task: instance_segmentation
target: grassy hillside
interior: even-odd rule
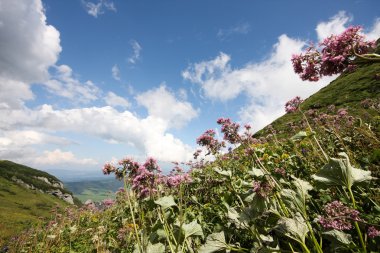
[[[69,205],[68,203],[53,196],[39,192],[38,190],[33,190],[27,189],[17,184],[2,177],[0,177],[0,245],[3,245],[5,241],[11,237],[16,235],[23,230],[38,222],[41,217],[50,219],[52,216],[51,211],[57,204],[63,208]]]
[[[23,230],[38,222],[42,218],[50,219],[52,216],[51,210],[58,205],[63,208],[70,204],[50,194],[43,193],[49,191],[59,189],[61,192],[71,194],[68,190],[58,187],[59,179],[45,172],[41,171],[19,164],[2,160],[0,163],[0,245],[4,244],[6,240]],[[15,179],[21,180],[26,184],[36,189],[29,189],[15,181]],[[46,178],[50,183],[57,184],[53,186],[37,178],[37,177]],[[80,203],[79,200],[75,200],[76,203]]]
[[[104,204],[105,209],[98,210],[92,206],[71,211],[69,215],[56,219],[54,226],[23,234],[20,244],[10,245],[12,252],[28,251],[33,252],[148,252],[162,253],[197,252],[203,253],[238,252],[252,253],[273,252],[333,253],[338,252],[379,252],[380,246],[380,83],[376,76],[380,71],[380,64],[360,65],[355,72],[346,73],[301,104],[302,112],[288,114],[273,122],[272,127],[267,127],[253,137],[249,132],[240,133],[236,124],[227,120],[220,123],[225,142],[239,147],[228,153],[220,151],[221,142],[210,131],[201,136],[203,146],[215,159],[211,162],[198,160],[191,164],[192,169],[187,173],[177,167],[168,175],[163,175],[154,161],[148,159],[144,166],[128,159],[119,162],[119,167],[106,166],[105,172],[124,179],[128,184],[126,190],[118,192],[115,202],[110,201]]]

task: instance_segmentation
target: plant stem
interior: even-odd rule
[[[132,207],[132,204],[130,199],[129,188],[127,191],[127,185],[125,176],[125,172],[124,175],[124,187],[125,191],[127,194],[128,203],[131,214],[134,230],[138,246],[138,249],[140,253],[143,253],[143,250],[142,245],[140,241],[139,235],[138,234],[136,221],[134,215],[134,211]]]
[[[362,234],[357,221],[354,221],[354,224],[358,234],[362,248],[364,253],[368,252],[366,250],[366,246],[364,241],[363,238]],[[356,209],[356,203],[351,187],[348,187],[349,192],[353,205],[354,209]]]
[[[312,239],[313,242],[316,247],[318,252],[323,253],[322,249],[317,240],[314,234],[314,232],[309,222],[307,220],[306,222],[307,226],[310,232]]]

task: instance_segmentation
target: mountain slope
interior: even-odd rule
[[[45,172],[41,171],[22,165],[8,161],[0,160],[0,246],[8,239],[24,229],[37,222],[42,218],[52,218],[51,210],[58,205],[63,208],[73,203],[80,203],[77,199],[73,199],[71,193],[64,188],[62,182],[53,176]]]

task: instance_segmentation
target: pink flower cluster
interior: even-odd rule
[[[229,118],[219,118],[217,121],[218,124],[221,125],[221,131],[224,135],[224,139],[232,144],[236,144],[237,143],[241,140],[238,132],[240,127],[240,125],[231,121]]]
[[[269,182],[265,181],[264,182],[254,181],[253,184],[253,191],[260,197],[264,198],[268,196],[272,193],[273,187]]]
[[[324,210],[326,215],[319,217],[318,221],[325,229],[348,230],[352,229],[352,221],[360,221],[359,214],[357,210],[349,208],[339,201],[334,201],[325,205]]]
[[[156,160],[152,158],[148,158],[144,164],[140,164],[134,161],[130,158],[125,158],[118,163],[121,167],[117,168],[109,163],[105,164],[103,168],[103,173],[107,175],[115,173],[117,179],[124,179],[131,184],[131,189],[135,191],[140,198],[144,198],[156,193],[159,185],[167,186],[171,188],[176,187],[182,183],[187,183],[191,182],[191,178],[189,174],[184,172],[178,165],[178,164],[168,176],[162,175],[162,172]],[[123,188],[119,192],[121,195],[125,192]],[[107,205],[107,203],[112,204],[109,200],[105,205]]]
[[[285,105],[285,110],[287,113],[291,113],[297,111],[300,105],[304,100],[303,100],[298,96],[296,96],[296,97],[288,101]]]
[[[380,231],[375,228],[374,226],[370,226],[367,231],[367,234],[369,238],[374,238],[380,236]]]
[[[189,174],[189,173],[184,172],[183,169],[178,166],[176,166],[170,173],[169,175],[163,178],[163,180],[168,187],[171,188],[177,188],[180,184],[184,183],[188,183],[192,182],[192,180]]]
[[[215,137],[216,133],[214,130],[210,129],[205,132],[199,137],[198,137],[196,141],[198,145],[206,147],[209,153],[207,154],[214,154],[218,152],[221,148],[225,147],[225,143],[223,142],[219,142]]]
[[[304,54],[294,55],[292,56],[292,60],[294,71],[300,76],[302,80],[317,81],[323,76],[329,76],[340,73],[346,70],[352,70],[356,67],[353,62],[353,60],[356,56],[365,54],[373,50],[375,46],[375,41],[365,41],[364,36],[360,34],[361,26],[351,26],[345,30],[341,35],[332,35],[324,40],[320,45],[322,48],[321,53],[312,45],[308,48]]]

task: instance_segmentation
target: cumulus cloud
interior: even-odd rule
[[[105,13],[105,10],[108,10],[116,12],[117,10],[115,6],[113,1],[105,0],[100,0],[96,3],[89,1],[87,1],[83,0],[82,2],[88,14],[96,18],[100,15]]]
[[[120,72],[119,68],[117,64],[115,64],[112,68],[111,70],[112,74],[112,76],[115,80],[120,81]]]
[[[104,99],[104,100],[108,106],[109,105],[113,107],[117,107],[126,108],[130,107],[130,104],[128,100],[124,98],[119,96],[112,92],[108,92],[107,96]]]
[[[198,116],[198,111],[193,108],[189,102],[185,101],[178,100],[172,92],[168,91],[165,85],[161,85],[159,88],[153,89],[148,91],[141,94],[136,97],[137,102],[147,108],[149,115],[155,117],[159,118],[167,122],[169,128],[173,127],[178,128],[182,127],[194,118]]]
[[[132,64],[136,64],[136,63],[140,58],[140,53],[142,49],[141,45],[135,40],[132,40],[131,39],[130,44],[133,50],[133,52],[132,56],[128,58],[128,62]]]
[[[372,40],[376,40],[380,38],[380,18],[377,18],[374,23],[374,24],[371,29],[370,29],[368,33],[365,34],[367,38],[367,39]]]
[[[346,28],[346,24],[352,21],[353,18],[350,16],[344,11],[340,11],[328,21],[326,22],[321,22],[317,25],[316,30],[319,41],[321,41],[326,38],[332,35],[333,34],[339,34],[343,32]]]
[[[119,112],[110,106],[60,110],[55,110],[51,105],[43,105],[40,109],[36,110],[25,109],[21,110],[11,110],[3,109],[0,112],[4,117],[0,118],[0,125],[2,129],[12,129],[16,127],[26,127],[31,128],[44,129],[56,132],[66,132],[85,133],[102,139],[108,141],[114,141],[134,146],[141,154],[151,156],[163,161],[187,161],[191,158],[192,148],[173,136],[167,132],[168,128],[168,124],[165,120],[155,116],[149,116],[145,118],[141,118],[128,111]]]
[[[267,59],[258,63],[250,63],[241,68],[233,69],[229,64],[231,57],[222,52],[215,59],[190,65],[182,74],[185,79],[198,84],[205,96],[211,99],[225,102],[233,99],[241,94],[245,94],[250,102],[242,106],[239,113],[241,121],[251,123],[255,130],[259,130],[279,116],[284,113],[283,105],[288,100],[297,95],[305,98],[317,91],[328,83],[333,78],[326,78],[317,83],[304,83],[293,71],[290,59],[292,54],[300,52],[305,45],[304,41],[290,38],[286,35],[282,35],[278,38],[278,42],[273,46],[273,51]]]
[[[91,81],[89,80],[83,83],[73,76],[72,70],[69,66],[65,65],[54,66],[56,71],[50,79],[43,84],[49,89],[47,90],[55,95],[79,102],[86,103],[93,101],[97,99],[100,92],[99,88]]]
[[[35,98],[29,88],[31,83],[44,82],[49,78],[48,68],[56,62],[61,51],[60,40],[60,33],[52,26],[47,24],[46,18],[42,4],[40,0],[22,0],[18,1],[6,0],[1,1],[0,16],[0,45],[0,98],[3,104],[12,107],[19,107],[23,105],[23,101]]]
[[[242,23],[228,28],[226,29],[219,29],[217,35],[217,37],[221,40],[225,40],[235,34],[248,34],[249,30],[250,32],[250,27],[249,23]]]
[[[95,159],[85,158],[81,159],[76,157],[72,152],[68,151],[66,152],[59,149],[56,149],[52,151],[44,151],[42,156],[36,157],[32,162],[37,165],[67,165],[71,164],[78,165],[97,165],[98,163]]]
[[[353,17],[349,15],[344,11],[340,11],[340,12],[331,18],[326,22],[322,22],[318,24],[316,30],[318,37],[320,41],[334,34],[339,34],[343,32],[353,20]],[[377,18],[374,22],[373,26],[364,30],[363,33],[368,40],[377,40],[380,36],[380,18]]]

